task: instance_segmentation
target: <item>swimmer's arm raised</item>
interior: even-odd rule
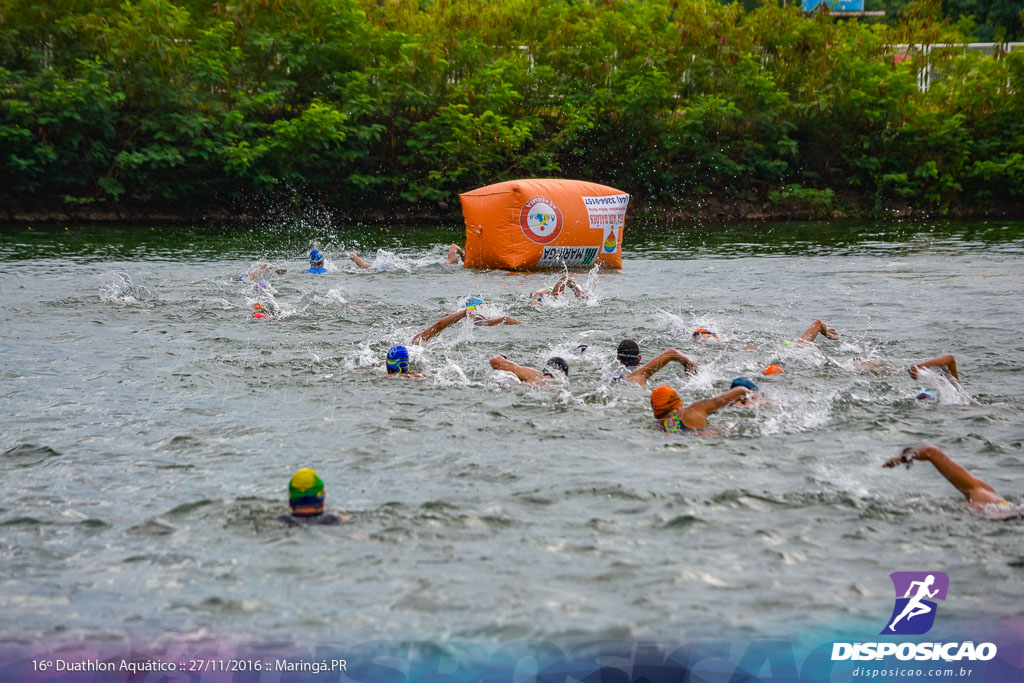
[[[933,444],[919,447],[904,449],[901,455],[890,459],[882,466],[890,468],[903,463],[909,463],[908,458],[930,461],[943,476],[973,503],[1001,503],[1006,502],[990,485],[974,476]]]
[[[919,368],[937,368],[946,374],[951,376],[959,382],[959,378],[955,358],[952,354],[948,354],[937,357],[928,360],[911,366],[908,371],[911,378],[918,379],[918,372]]]
[[[736,387],[718,396],[696,402],[687,407],[687,410],[692,410],[706,417],[707,415],[720,409],[730,404],[734,401],[747,395],[750,391],[745,387]]]
[[[348,255],[351,260],[359,267],[365,269],[370,269],[372,268],[371,264],[363,260],[354,252],[350,252]]]
[[[436,323],[413,337],[412,344],[421,344],[428,341],[458,320],[464,318],[469,313],[469,309],[462,309],[446,316]]]
[[[639,384],[643,384],[654,374],[660,370],[671,361],[676,361],[683,364],[685,372],[692,374],[696,372],[697,368],[697,364],[672,347],[649,361],[632,372],[623,379],[634,382]]]
[[[282,275],[287,273],[287,268],[277,267],[270,263],[263,263],[251,273],[243,278],[242,281],[250,281],[255,280],[260,277],[269,270],[274,270],[277,274]]]
[[[519,365],[499,355],[491,358],[490,363],[493,369],[505,371],[515,374],[521,381],[528,383],[534,383],[543,379],[543,374],[539,371],[533,368]]]
[[[567,280],[566,284],[574,293],[578,299],[588,300],[589,296],[586,290],[581,287],[569,276]]]
[[[460,257],[464,260],[465,258],[465,254],[463,249],[457,245],[453,244],[449,246],[448,255],[446,262],[446,265],[458,265]]]
[[[827,338],[833,340],[838,340],[839,336],[835,329],[827,326],[820,319],[814,321],[804,333],[800,337],[800,342],[812,343],[820,333]]]

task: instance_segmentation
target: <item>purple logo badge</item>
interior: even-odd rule
[[[937,606],[935,600],[945,600],[949,585],[949,578],[946,573],[935,571],[926,572],[893,572],[890,576],[894,586],[896,597],[893,612],[886,627],[880,634],[885,635],[917,635],[924,634],[932,628],[935,619]]]

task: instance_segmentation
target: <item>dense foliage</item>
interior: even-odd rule
[[[995,204],[1020,213],[1024,203],[1024,49],[994,58],[952,49],[932,51],[930,88],[922,92],[917,79],[924,60],[915,48],[902,54],[895,46],[964,41],[974,24],[945,20],[939,0],[908,2],[890,24],[835,20],[824,13],[805,18],[794,1],[781,8],[771,1],[752,9],[700,0],[6,0],[0,7],[0,198],[2,204],[129,205],[187,213],[251,198],[310,197],[355,218],[382,212],[456,209],[458,192],[492,182],[531,175],[598,180],[630,192],[652,207],[679,208],[733,200],[799,207],[827,216],[832,211],[879,213],[898,205],[968,212]]]

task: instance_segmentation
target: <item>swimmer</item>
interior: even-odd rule
[[[397,345],[389,349],[385,363],[387,371],[386,377],[390,379],[395,377],[404,378],[421,378],[427,375],[421,372],[409,372],[409,357],[408,350],[403,346]]]
[[[947,354],[924,361],[913,365],[908,369],[908,373],[912,379],[917,379],[921,368],[931,368],[936,369],[948,378],[954,381],[955,385],[959,386],[959,377],[955,358],[952,354]]]
[[[464,261],[465,257],[465,253],[463,249],[457,245],[451,244],[448,250],[448,254],[445,265],[458,265],[460,261],[460,257]]]
[[[1024,509],[1014,508],[987,483],[970,474],[967,470],[934,445],[926,445],[915,448],[905,448],[899,455],[889,459],[882,466],[886,468],[894,468],[903,463],[909,469],[915,460],[923,460],[931,462],[942,475],[966,497],[971,508],[981,512],[1020,514]]]
[[[706,428],[708,415],[743,398],[750,390],[745,386],[736,386],[725,393],[715,397],[695,402],[684,408],[678,394],[671,386],[663,385],[656,388],[652,393],[650,399],[655,420],[651,428],[658,431],[669,433],[677,433],[695,431]]]
[[[839,336],[835,329],[827,326],[820,320],[815,320],[799,338],[798,343],[802,345],[806,345],[814,342],[818,335],[820,334],[831,340],[838,340]]]
[[[253,286],[252,291],[247,299],[250,308],[253,312],[253,319],[268,319],[275,318],[280,315],[281,311],[280,306],[273,296],[273,291],[269,283],[264,280],[262,280]]]
[[[732,402],[730,405],[736,407],[744,407],[764,404],[764,400],[756,384],[750,379],[743,377],[735,378],[731,383],[730,388],[743,387],[748,388],[750,393]]]
[[[930,359],[921,363],[912,365],[908,370],[908,373],[912,379],[918,379],[919,375],[919,369],[924,368],[935,369],[948,380],[955,388],[960,389],[959,377],[957,369],[955,357],[950,354]],[[931,401],[938,400],[938,396],[934,391],[923,389],[913,397],[919,401]]]
[[[244,282],[259,280],[265,280],[271,273],[275,273],[279,275],[283,275],[287,273],[287,269],[282,267],[277,267],[270,263],[263,263],[253,271],[247,275],[237,277],[237,281]]]
[[[539,289],[531,293],[530,298],[530,304],[537,306],[542,305],[542,298],[549,295],[552,299],[557,299],[567,286],[574,293],[577,299],[587,300],[590,296],[586,291],[574,281],[571,275],[563,275],[554,286]]]
[[[709,342],[718,340],[718,335],[715,333],[703,327],[698,327],[692,334],[691,336],[694,341],[700,341]]]
[[[464,259],[464,252],[462,248],[457,245],[453,244],[448,247],[448,254],[444,265],[458,265],[460,257]],[[348,256],[358,267],[365,269],[372,269],[374,265],[362,259],[354,252],[349,252]]]
[[[625,339],[620,342],[617,349],[617,359],[625,368],[628,373],[620,374],[614,381],[622,380],[629,381],[645,386],[648,379],[670,362],[675,361],[683,364],[686,374],[695,374],[697,370],[697,364],[673,348],[668,349],[643,365],[640,365],[641,356],[637,342],[631,339]]]
[[[308,524],[327,525],[334,525],[350,520],[347,515],[324,514],[324,507],[325,495],[323,482],[314,470],[308,468],[304,468],[295,472],[289,483],[289,503],[292,510],[290,514],[278,516],[278,520],[290,525]]]
[[[306,274],[325,274],[328,272],[324,265],[325,256],[319,249],[312,249],[309,255],[310,263],[310,268],[304,271]]]
[[[493,369],[513,373],[522,382],[530,384],[543,384],[556,378],[556,372],[561,372],[567,379],[568,373],[568,363],[560,357],[552,357],[547,360],[543,370],[538,370],[530,367],[518,365],[501,355],[491,357],[490,364]]]
[[[483,304],[481,299],[473,297],[467,300],[463,309],[449,314],[433,325],[413,337],[412,344],[423,344],[431,339],[460,319],[467,317],[471,318],[476,326],[492,326],[500,324],[521,324],[520,320],[507,316],[492,319],[488,319],[476,312],[477,307]]]

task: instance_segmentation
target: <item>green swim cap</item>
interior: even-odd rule
[[[296,471],[289,483],[289,495],[291,507],[304,506],[318,506],[324,504],[324,483],[313,469],[305,468]]]

